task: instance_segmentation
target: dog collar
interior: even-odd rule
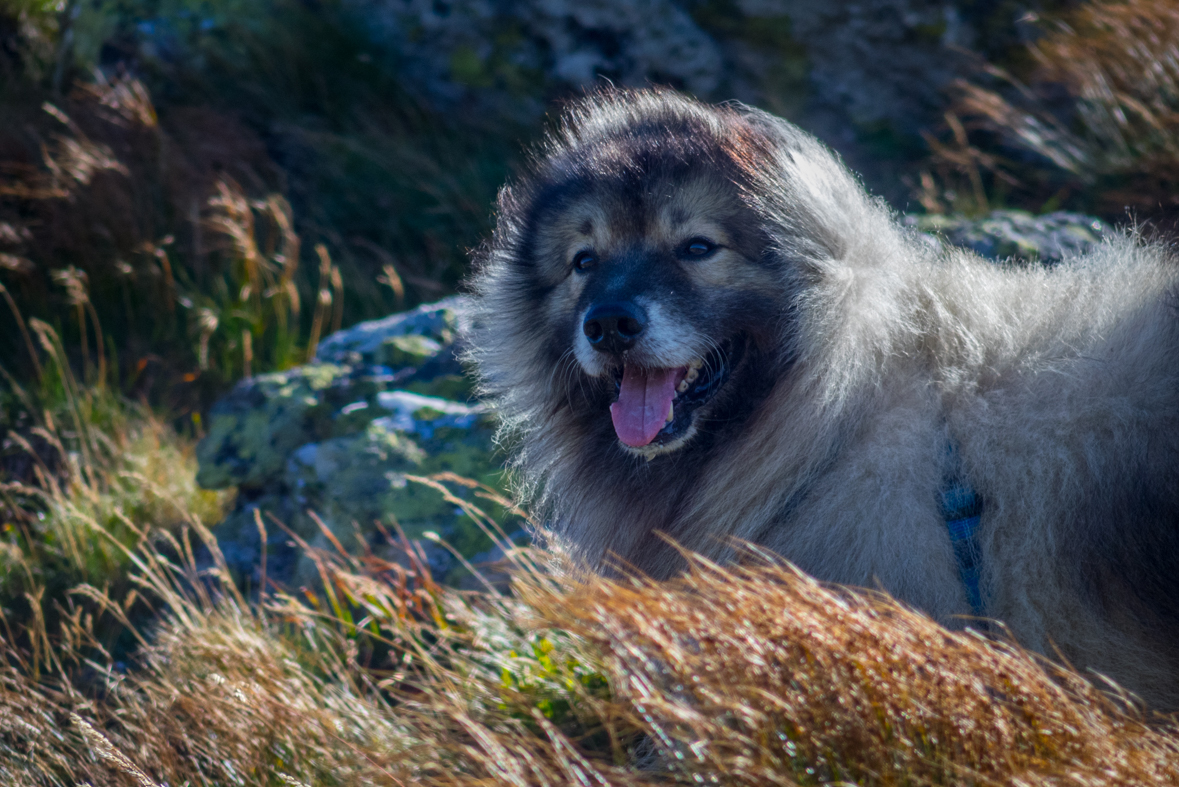
[[[941,493],[941,510],[950,538],[962,583],[965,587],[972,612],[977,617],[984,617],[985,610],[980,585],[982,555],[977,533],[982,513],[982,501],[970,486],[958,475],[956,470],[947,479]],[[956,460],[954,447],[950,444],[947,453]],[[956,468],[956,461],[951,465]]]

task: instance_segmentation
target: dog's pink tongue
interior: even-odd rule
[[[612,421],[619,439],[628,446],[639,447],[649,444],[663,427],[676,392],[678,369],[642,370],[627,363],[625,367],[618,400],[611,405]]]

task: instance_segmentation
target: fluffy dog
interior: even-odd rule
[[[501,190],[495,234],[478,255],[470,359],[519,448],[515,464],[547,523],[574,554],[599,571],[623,564],[661,579],[679,573],[685,562],[671,541],[717,560],[733,559],[739,541],[764,546],[826,582],[881,588],[952,626],[973,613],[1002,620],[1022,644],[1108,674],[1160,707],[1179,707],[1179,270],[1165,250],[1126,236],[1054,267],[998,265],[961,250],[941,250],[899,225],[824,145],[783,120],[743,106],[708,106],[667,91],[606,91],[572,105],[518,182]],[[944,501],[948,487],[971,490],[982,511],[967,554],[955,550]]]

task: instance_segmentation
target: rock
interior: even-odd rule
[[[315,564],[288,544],[289,537],[278,522],[312,546],[332,550],[336,541],[354,553],[369,551],[397,560],[402,551],[389,544],[383,533],[401,528],[410,539],[424,539],[420,545],[438,579],[463,581],[459,562],[427,534],[436,534],[465,557],[494,554],[495,545],[453,499],[448,499],[437,486],[440,482],[455,499],[474,501],[474,487],[458,478],[502,491],[505,475],[493,447],[494,422],[484,406],[471,401],[471,385],[456,357],[455,335],[466,315],[463,298],[454,297],[380,320],[360,324],[327,338],[318,349],[315,363],[244,381],[212,409],[209,433],[198,447],[199,483],[212,488],[239,486],[236,509],[214,531],[233,570],[257,580],[262,547],[255,511],[262,515],[267,534],[268,577],[287,584],[314,584]]]
[[[834,3],[817,0],[525,0],[509,3],[491,0],[348,0],[346,5],[405,78],[429,102],[448,108],[477,106],[483,111],[540,114],[544,98],[599,83],[603,77],[618,85],[670,84],[712,101],[736,97],[763,105],[779,99],[775,60],[805,49],[811,107],[859,125],[888,123],[911,134],[938,116],[944,106],[943,87],[975,67],[966,50],[980,44],[978,31],[1015,30],[1017,17],[1002,9],[989,13],[961,0],[878,0],[862,3]]]
[[[1014,210],[996,210],[981,218],[970,218],[959,216],[927,215],[905,217],[907,224],[955,245],[970,249],[983,256],[999,259],[1012,258],[1053,262],[1090,251],[1110,229],[1099,219],[1082,214],[1062,211],[1040,215]]]
[[[362,22],[376,46],[387,52],[406,85],[412,85],[429,102],[448,110],[513,116],[531,122],[544,111],[544,98],[595,83],[603,76],[619,84],[673,83],[703,96],[715,90],[723,64],[717,45],[694,21],[688,11],[672,0],[522,0],[510,3],[482,0],[348,0],[347,6]]]
[[[323,363],[350,364],[379,364],[389,356],[383,355],[385,345],[391,341],[409,354],[427,360],[422,354],[425,347],[432,346],[436,355],[441,346],[453,344],[457,331],[467,316],[463,296],[453,296],[431,304],[426,304],[415,309],[383,318],[358,324],[329,336],[319,343],[316,353],[316,360]],[[412,341],[406,341],[406,337],[423,337],[429,344],[416,344]]]
[[[738,0],[737,7],[751,19],[789,18],[795,40],[805,42],[810,61],[809,75],[815,104],[860,127],[884,123],[910,134],[927,124],[946,103],[941,90],[955,78],[964,75],[971,63],[964,48],[974,46],[975,31],[959,9],[961,3],[920,0],[878,0],[866,3],[833,3],[822,0]]]
[[[233,486],[264,487],[281,473],[288,455],[300,445],[318,438],[325,429],[329,429],[330,412],[323,408],[325,391],[351,371],[347,368],[328,364],[314,364],[283,372],[263,375],[240,382],[229,396],[215,404],[210,413],[209,433],[198,446],[198,484],[211,490]]]
[[[1060,2],[981,3],[974,0],[867,0],[855,3],[812,0],[344,0],[340,3],[312,4],[303,9],[352,39],[358,60],[413,95],[413,100],[468,134],[519,137],[524,128],[534,133],[554,103],[606,83],[622,86],[668,85],[712,102],[738,100],[782,114],[839,150],[875,191],[900,204],[911,196],[897,175],[927,152],[918,132],[940,126],[955,79],[979,77],[983,61],[1007,68],[1027,60],[1025,44],[1041,33],[1037,12],[1059,10]],[[208,56],[204,42],[237,41],[236,24],[249,26],[238,13],[202,17],[199,32],[191,27],[197,21],[185,4],[145,13],[134,33],[143,62],[163,60],[169,69],[184,61],[201,70]],[[272,143],[286,161],[312,160],[322,154],[299,123],[271,123]]]
[[[344,7],[368,33],[382,60],[423,102],[449,115],[456,113],[493,125],[501,118],[534,126],[553,101],[608,82],[620,86],[669,85],[709,101],[739,100],[782,114],[839,150],[874,190],[899,203],[910,197],[890,159],[909,161],[926,153],[918,132],[941,124],[949,88],[957,79],[977,76],[981,58],[1002,65],[1024,56],[1024,44],[1038,33],[1029,19],[1052,3],[1030,0],[1015,6],[951,0],[876,0],[854,3],[817,0],[346,0]]]
[[[395,520],[411,539],[422,539],[428,531],[438,533],[468,558],[491,547],[491,541],[451,502],[435,489],[409,480],[410,476],[426,476],[448,472],[496,487],[502,485],[502,471],[491,462],[494,426],[484,413],[473,413],[464,422],[446,413],[435,418],[432,408],[423,407],[413,418],[413,426],[403,430],[398,418],[382,417],[370,422],[363,433],[303,446],[289,460],[284,482],[300,506],[316,511],[341,542],[350,548],[373,547],[371,540],[359,544],[349,524],[381,522],[390,530]],[[329,541],[310,516],[296,519],[293,529],[314,545],[329,548]],[[434,561],[449,566],[449,557]],[[359,529],[362,538],[367,528]]]
[[[435,356],[442,347],[439,343],[427,337],[418,335],[402,335],[391,337],[384,341],[377,352],[381,364],[397,368],[408,366],[419,366]]]

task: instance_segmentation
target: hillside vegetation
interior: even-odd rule
[[[404,563],[314,551],[324,584],[253,605],[224,581],[224,563],[200,575],[190,562],[189,541],[204,531],[195,523],[176,538],[130,551],[137,595],[169,610],[167,621],[140,650],[137,669],[124,675],[97,654],[85,615],[63,621],[61,641],[46,648],[39,682],[18,654],[0,681],[0,774],[8,785],[97,785],[440,785],[867,784],[1173,784],[1179,781],[1179,739],[1166,720],[1147,720],[1128,697],[1105,693],[1078,676],[969,631],[954,634],[886,599],[824,588],[791,570],[750,555],[747,567],[726,570],[698,561],[685,579],[668,584],[554,577],[533,562],[550,557],[511,551],[512,591],[461,592],[436,584],[408,541]],[[122,618],[120,601],[85,586],[78,591],[113,617]]]
[[[689,576],[668,585],[577,576],[559,557],[515,547],[505,534],[528,516],[493,488],[429,467],[404,477],[435,508],[482,529],[478,544],[496,542],[507,564],[469,567],[465,591],[441,583],[429,558],[451,548],[420,527],[410,540],[389,515],[381,548],[341,539],[308,512],[297,522],[262,516],[236,488],[200,489],[194,444],[210,431],[210,406],[241,380],[299,367],[338,329],[454,293],[465,273],[469,250],[489,232],[494,195],[545,125],[544,111],[580,88],[569,76],[588,50],[611,78],[670,82],[714,100],[738,95],[807,124],[865,167],[869,184],[926,227],[979,244],[969,217],[992,215],[1017,241],[1031,217],[994,208],[1091,211],[1107,222],[1150,219],[1149,232],[1171,232],[1178,171],[1176,13],[1171,0],[1032,4],[1041,15],[1016,18],[962,1],[904,16],[892,4],[852,4],[791,16],[770,3],[658,0],[648,18],[589,14],[606,0],[548,15],[544,3],[500,4],[470,39],[480,3],[406,4],[435,22],[380,47],[361,2],[190,0],[7,0],[0,4],[0,310],[0,501],[0,785],[158,786],[812,784],[1179,784],[1179,730],[1097,676],[1075,674],[996,638],[948,631],[883,597],[821,586],[760,554],[727,569],[696,561]],[[210,531],[230,513],[264,545],[254,574],[225,558]],[[269,537],[288,538],[300,561],[299,581],[278,581]],[[638,22],[682,37],[644,48],[618,31]],[[556,52],[570,17],[599,20],[579,33],[576,52]],[[968,58],[955,38],[954,18],[988,43]],[[905,60],[895,72],[877,68],[881,53]],[[864,51],[841,45],[860,30]]]

